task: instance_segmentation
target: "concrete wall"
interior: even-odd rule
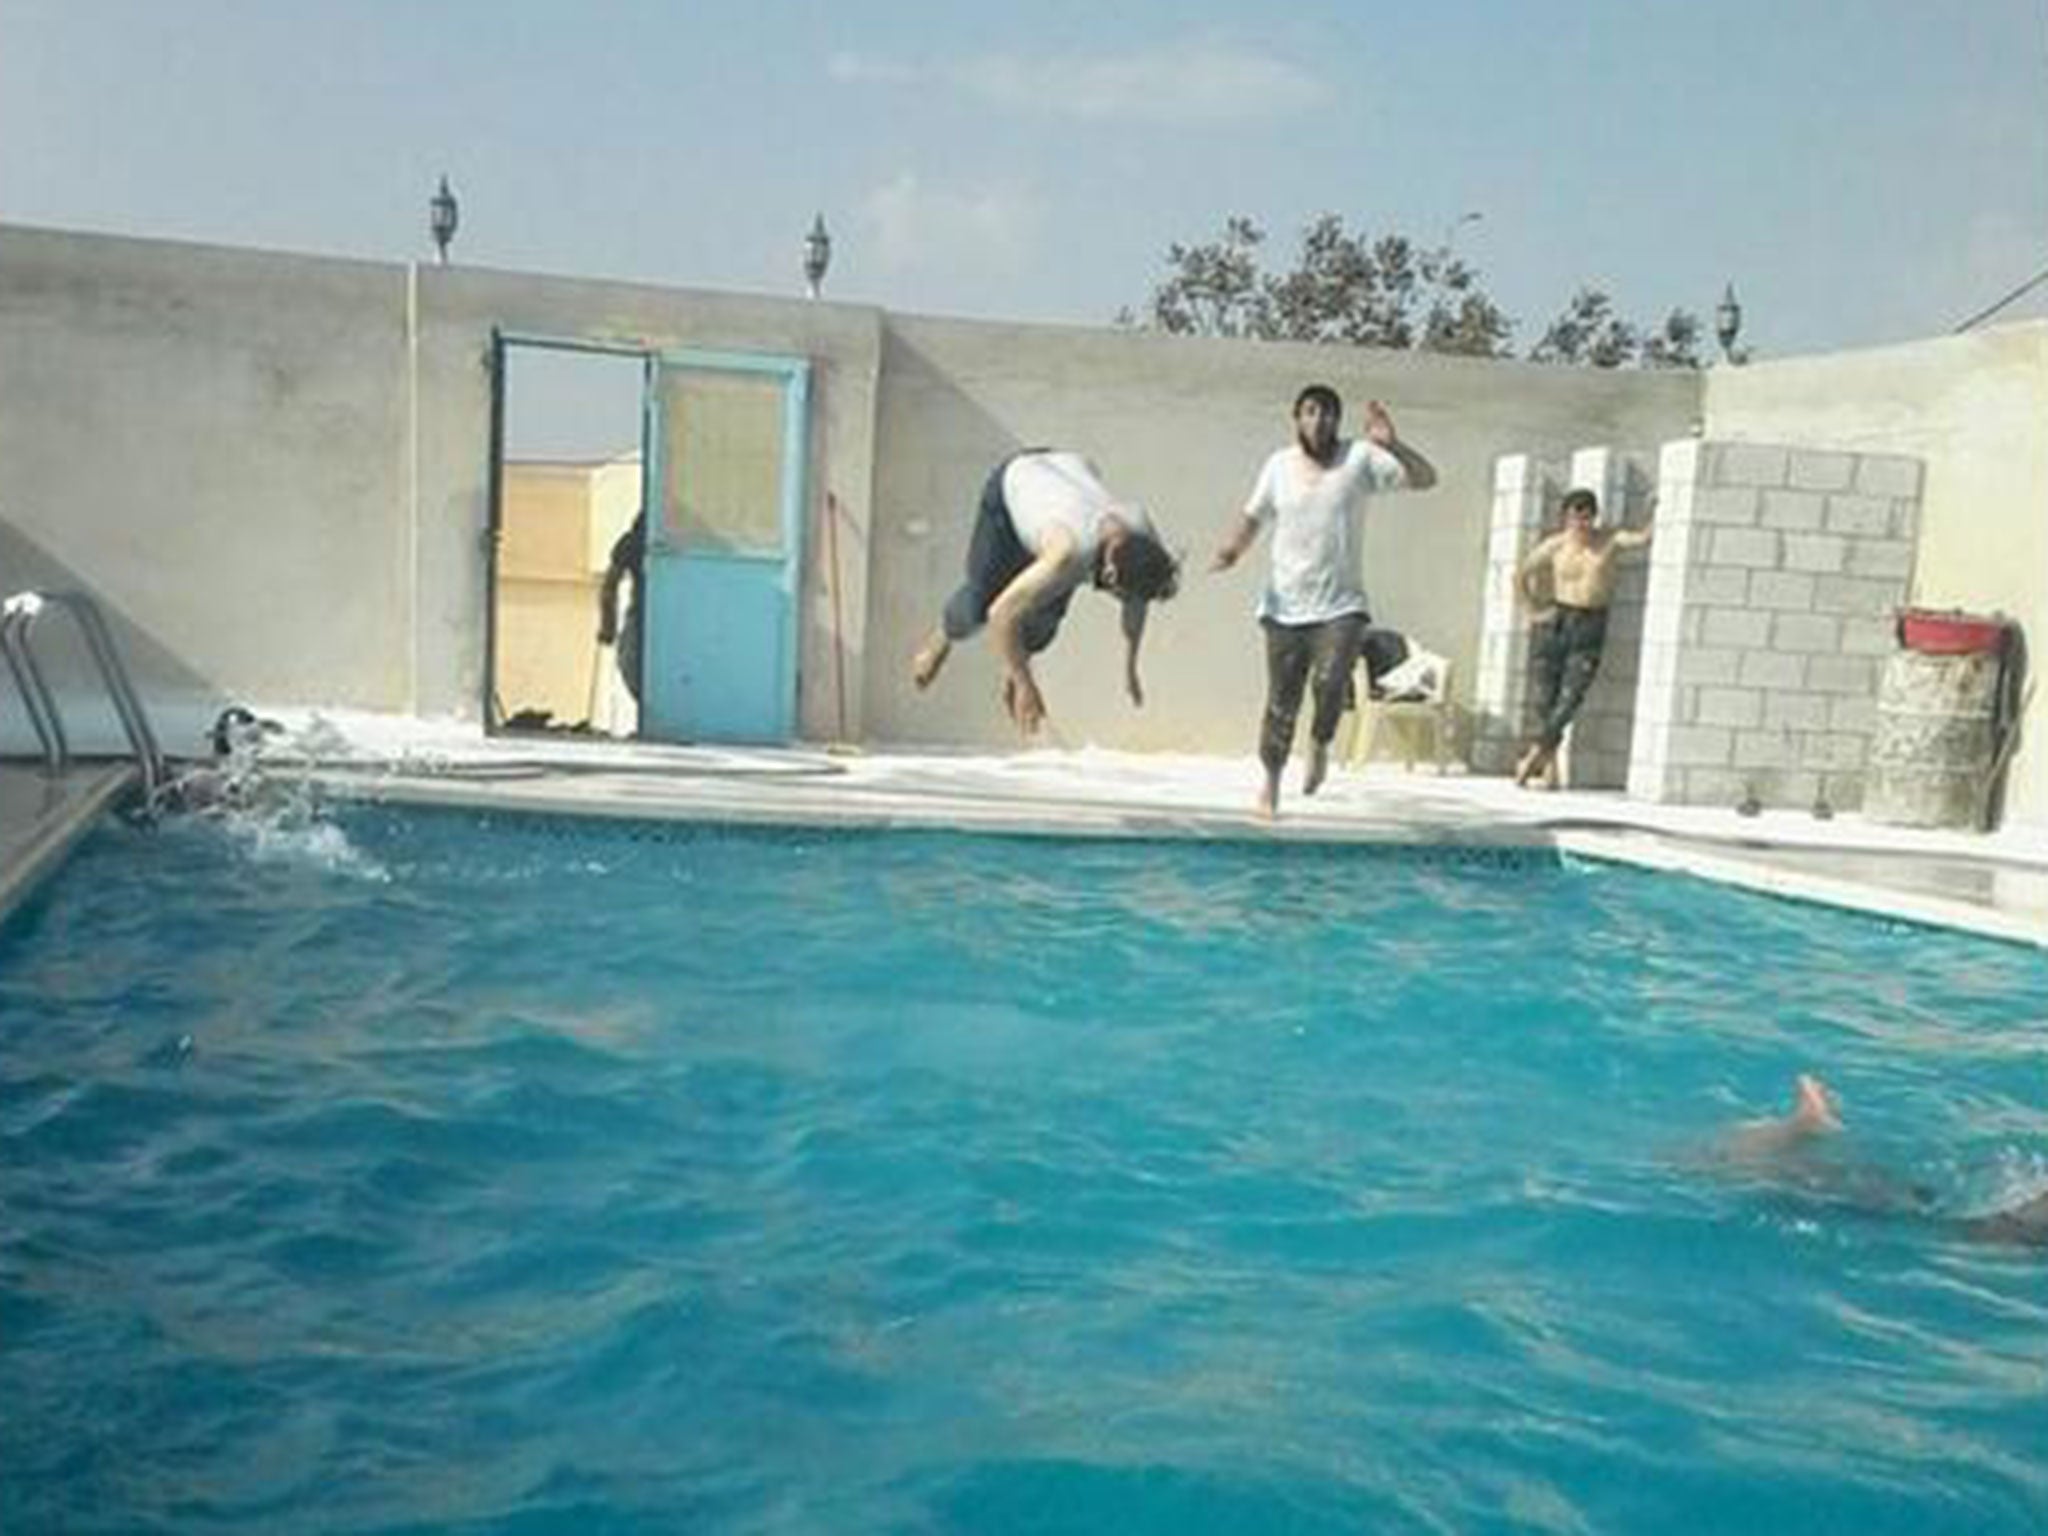
[[[96,595],[144,691],[168,750],[190,750],[224,694],[284,701],[318,696],[334,706],[385,707],[402,697],[409,633],[398,568],[406,507],[402,454],[407,388],[403,268],[0,227],[0,585],[82,587]],[[79,746],[120,742],[110,711],[66,710]],[[53,622],[55,680],[87,674]],[[17,747],[27,736],[10,690],[0,695],[0,730]]]
[[[1286,440],[1290,399],[1305,380],[1327,379],[1355,406],[1378,396],[1443,473],[1435,492],[1387,498],[1367,533],[1368,576],[1379,617],[1450,657],[1467,696],[1478,646],[1493,457],[1509,449],[1561,454],[1584,442],[1654,442],[1688,433],[1700,412],[1698,376],[1595,373],[1380,352],[896,317],[859,307],[450,268],[389,266],[0,227],[0,584],[82,585],[106,605],[154,706],[203,722],[224,698],[477,717],[484,689],[490,337],[493,330],[649,350],[682,346],[802,355],[814,363],[812,475],[801,620],[799,718],[807,738],[1009,746],[985,645],[968,647],[929,696],[908,688],[907,658],[958,577],[971,509],[987,468],[1011,447],[1053,441],[1094,453],[1116,486],[1146,500],[1189,561],[1185,595],[1160,611],[1147,647],[1151,703],[1135,714],[1122,701],[1113,607],[1084,593],[1045,672],[1062,739],[1130,747],[1249,752],[1263,691],[1261,646],[1251,617],[1264,551],[1221,579],[1202,572],[1266,453]],[[25,741],[14,710],[0,708],[0,736]],[[183,724],[162,731],[175,750],[197,744]]]
[[[1634,748],[1626,787],[1638,799],[1730,806],[1750,801],[1772,808],[1859,809],[1878,718],[1879,668],[1894,647],[1893,616],[1905,597],[1919,519],[1920,462],[1909,457],[1709,440],[1668,444],[1661,457],[1656,541],[1651,549]]]
[[[1368,398],[1384,400],[1403,434],[1436,462],[1442,481],[1432,492],[1392,495],[1375,505],[1365,540],[1366,577],[1376,616],[1453,660],[1457,691],[1468,699],[1479,643],[1494,456],[1512,447],[1565,452],[1586,441],[1658,442],[1688,433],[1698,417],[1698,375],[1617,374],[1345,348],[888,317],[877,422],[874,589],[866,686],[868,732],[875,740],[998,746],[1015,742],[997,702],[997,676],[985,642],[962,647],[928,695],[910,687],[907,661],[959,578],[972,512],[988,467],[1013,448],[1050,442],[1090,453],[1112,487],[1146,504],[1171,545],[1186,552],[1182,595],[1157,610],[1145,643],[1146,708],[1133,712],[1123,699],[1115,605],[1084,592],[1041,670],[1054,726],[1069,744],[1250,754],[1264,697],[1263,644],[1252,615],[1265,570],[1263,542],[1228,576],[1206,575],[1209,556],[1238,514],[1263,457],[1289,440],[1291,400],[1303,383],[1323,379],[1344,395],[1349,422]]]
[[[2048,649],[2048,362],[2048,323],[2034,322],[1901,346],[1709,371],[1704,404],[1709,437],[1918,458],[1925,466],[1919,548],[1909,588],[1911,601],[1923,606],[2004,612],[2023,624],[2038,669]],[[2005,808],[2008,821],[2048,825],[2048,690],[2038,687],[2023,721],[2023,744],[2009,771]]]

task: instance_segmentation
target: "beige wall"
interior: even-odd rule
[[[167,750],[193,751],[223,696],[292,702],[315,697],[339,707],[391,707],[402,695],[409,632],[401,585],[407,498],[401,452],[407,399],[403,268],[0,227],[0,584],[82,587],[96,596],[142,683]],[[110,714],[87,707],[66,714],[84,748],[121,741]],[[0,707],[0,728],[19,746],[20,711]],[[86,670],[59,654],[58,685]]]
[[[2037,676],[2048,656],[2048,323],[2035,322],[1894,347],[1709,371],[1705,419],[1710,437],[1918,457],[1926,464],[1919,549],[1910,598],[1919,605],[2005,612],[2024,626]],[[2023,722],[2024,744],[2008,775],[2007,820],[2048,824],[2048,699],[2038,687]]]
[[[1387,497],[1368,522],[1365,563],[1376,616],[1453,659],[1460,693],[1469,693],[1479,639],[1494,457],[1509,450],[1563,453],[1591,441],[1648,447],[1691,432],[1699,412],[1697,375],[1594,372],[1349,348],[1189,339],[1109,331],[894,317],[886,318],[878,414],[867,731],[874,740],[1008,746],[1015,739],[996,702],[997,680],[985,642],[962,647],[928,696],[909,686],[907,660],[959,578],[972,512],[989,466],[1017,447],[1050,443],[1089,452],[1112,487],[1147,504],[1170,544],[1187,552],[1182,596],[1158,609],[1146,642],[1147,707],[1133,712],[1123,700],[1115,606],[1084,592],[1042,670],[1052,718],[1065,741],[1118,747],[1250,753],[1264,693],[1263,650],[1252,612],[1263,577],[1263,546],[1226,577],[1206,575],[1209,556],[1243,503],[1262,458],[1288,440],[1290,402],[1303,383],[1323,379],[1341,391],[1349,412],[1378,397],[1442,473],[1436,491]]]

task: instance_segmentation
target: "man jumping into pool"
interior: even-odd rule
[[[1793,1109],[1783,1117],[1743,1123],[1729,1132],[1716,1148],[1719,1162],[1745,1173],[1760,1173],[1844,1208],[1873,1215],[1903,1215],[1935,1218],[1961,1235],[1983,1241],[2048,1248],[2048,1188],[2002,1207],[1977,1215],[1944,1214],[1937,1209],[1933,1192],[1866,1163],[1820,1160],[1818,1154],[1830,1138],[1844,1131],[1839,1099],[1819,1078],[1803,1073],[1795,1079]]]
[[[1111,494],[1093,465],[1078,453],[1038,447],[1009,456],[992,470],[984,484],[966,557],[966,579],[945,605],[940,625],[930,633],[912,660],[912,681],[920,690],[931,686],[953,647],[986,625],[1004,672],[1002,699],[1006,711],[1024,735],[1034,734],[1046,718],[1045,704],[1029,661],[1054,639],[1076,589],[1089,582],[1120,601],[1126,646],[1125,687],[1134,706],[1143,704],[1137,661],[1149,604],[1171,598],[1178,588],[1178,563],[1165,549],[1144,510]]]

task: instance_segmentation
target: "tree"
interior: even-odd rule
[[[1483,357],[1511,357],[1514,322],[1486,293],[1475,270],[1444,247],[1425,248],[1398,233],[1371,239],[1328,212],[1307,225],[1292,269],[1271,273],[1260,265],[1266,233],[1247,216],[1229,216],[1220,240],[1168,247],[1168,276],[1158,284],[1142,319],[1124,309],[1117,322],[1181,334],[1345,343]],[[1648,332],[1621,317],[1604,290],[1582,287],[1529,353],[1531,361],[1611,368],[1633,363],[1646,368],[1699,367],[1700,321],[1688,311],[1674,309],[1658,332]]]
[[[1441,249],[1423,250],[1404,236],[1388,235],[1374,241],[1327,213],[1305,229],[1296,266],[1280,275],[1262,270],[1258,254],[1266,235],[1251,219],[1232,215],[1221,239],[1197,246],[1172,245],[1167,255],[1169,275],[1154,291],[1145,322],[1136,322],[1127,310],[1120,321],[1146,324],[1172,333],[1326,342],[1423,349],[1483,356],[1504,355],[1512,323],[1479,287],[1476,272]]]
[[[1640,354],[1640,365],[1645,368],[1698,368],[1702,366],[1699,350],[1701,339],[1701,322],[1696,315],[1681,309],[1673,309],[1668,316],[1661,332],[1644,338]]]
[[[1257,250],[1265,234],[1247,218],[1231,216],[1221,240],[1198,246],[1171,245],[1166,260],[1174,275],[1155,290],[1149,309],[1149,324],[1169,333],[1231,337],[1266,337],[1271,335],[1270,305],[1265,291],[1267,282],[1259,268]]]
[[[1609,368],[1616,368],[1640,355],[1641,336],[1635,327],[1614,314],[1611,300],[1604,290],[1581,288],[1531,351],[1530,361]]]

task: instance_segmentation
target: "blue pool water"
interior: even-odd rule
[[[1301,846],[1109,843],[633,828],[354,808],[330,823],[105,827],[0,935],[0,1531],[515,1532],[2039,1532],[2048,1512],[2048,1255],[1973,1241],[1947,1219],[2048,1183],[2048,958],[2037,952],[1548,856],[1418,856]],[[1798,1069],[1821,1069],[1844,1096],[1855,1157],[1932,1192],[1935,1216],[1861,1213],[1812,1190],[1734,1176],[1702,1152],[1730,1121],[1779,1109]]]

